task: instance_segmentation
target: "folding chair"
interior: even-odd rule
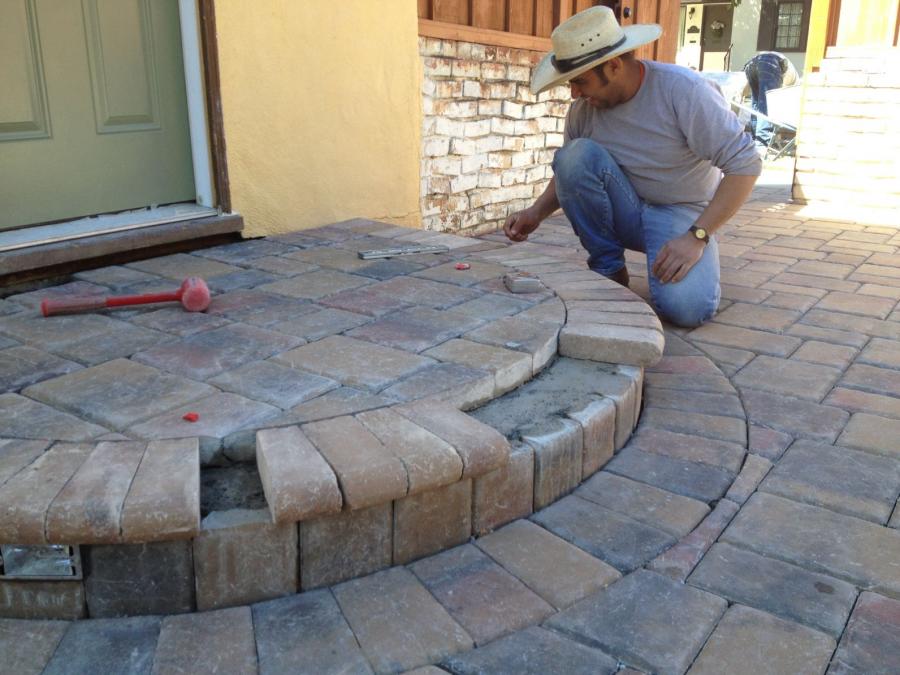
[[[797,128],[799,120],[799,116],[801,89],[800,84],[771,90],[766,93],[768,114],[764,114],[754,110],[746,104],[732,100],[731,105],[740,119],[746,119],[747,123],[754,117],[765,120],[773,125],[773,134],[765,152],[764,160],[773,161],[783,156],[793,155],[795,149]]]

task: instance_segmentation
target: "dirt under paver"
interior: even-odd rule
[[[893,227],[811,220],[787,200],[785,184],[761,182],[752,198],[719,234],[725,283],[720,314],[708,325],[692,331],[666,326],[666,356],[646,372],[644,413],[633,438],[593,483],[503,533],[503,553],[493,560],[487,534],[480,550],[461,548],[326,589],[251,606],[253,619],[228,624],[236,645],[257,644],[256,657],[246,648],[233,658],[239,672],[281,672],[294,666],[305,672],[399,672],[434,663],[420,672],[611,672],[618,666],[656,672],[797,672],[893,673],[900,661],[900,383],[900,230]],[[158,618],[59,622],[0,620],[0,650],[20,672],[91,672],[115,658],[121,672],[146,672],[154,658],[173,670],[210,659],[216,643],[160,628]],[[546,606],[526,580],[595,569],[582,556],[588,556],[608,570],[601,586],[572,577],[572,586],[588,588],[583,598]],[[285,316],[278,305],[304,306],[311,298],[267,295],[269,307],[236,298],[228,313],[265,330]],[[245,262],[238,246],[219,253],[220,261],[279,272],[289,237]],[[537,245],[578,247],[557,216],[529,240]],[[411,282],[386,282],[394,300],[406,302],[432,287],[431,273]],[[579,547],[581,556],[528,554],[537,526],[560,552]],[[633,289],[647,298],[644,257],[628,255]],[[878,234],[879,253],[840,247],[841,239]],[[199,637],[222,616],[210,612],[180,626]],[[133,420],[95,417],[82,433],[125,425]],[[104,647],[111,638],[132,648],[132,661]],[[134,269],[172,275],[166,261]],[[48,379],[72,366],[46,360]],[[374,264],[373,279],[390,278],[385,265]],[[447,299],[434,294],[427,305],[439,309]],[[750,452],[741,469],[734,463],[744,448]],[[618,502],[608,501],[613,489],[626,491]],[[680,534],[711,508],[690,534]],[[657,517],[652,508],[681,509]],[[458,286],[457,303],[471,290]],[[559,562],[578,558],[577,569]],[[490,295],[478,311],[490,312]],[[81,283],[101,280],[87,272]]]

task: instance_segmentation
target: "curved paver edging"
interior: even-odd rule
[[[491,382],[476,382],[427,399],[299,425],[259,430],[257,459],[271,517],[252,512],[214,513],[201,524],[199,517],[198,460],[199,438],[144,442],[111,439],[97,444],[59,443],[32,462],[47,446],[26,441],[8,471],[17,475],[15,489],[0,493],[0,540],[28,545],[53,543],[101,545],[194,540],[194,571],[214,578],[224,570],[204,568],[197,551],[239,557],[248,546],[272,546],[283,555],[285,570],[296,565],[296,522],[306,522],[300,533],[315,539],[321,553],[317,570],[299,573],[302,588],[321,586],[449,548],[549,504],[570,491],[604,464],[631,434],[640,407],[641,367],[661,357],[663,332],[651,310],[638,296],[591,272],[571,271],[571,263],[559,261],[532,270],[566,305],[565,313],[577,320],[560,325],[552,299],[518,316],[500,319],[478,329],[480,358],[517,352],[528,357],[521,367],[516,362],[491,365]],[[513,448],[496,431],[462,412],[521,385],[559,354],[627,364],[621,372],[632,380],[631,388],[612,404],[591,404],[549,435],[526,439],[526,447]],[[339,534],[365,524],[371,531],[373,512],[388,508],[393,513],[388,528],[389,550],[361,563],[334,566],[334,552],[325,549],[342,545]],[[201,609],[257,600],[297,590],[296,574],[286,573],[283,586],[240,589],[232,598],[215,597],[227,579],[208,584],[205,598],[199,578],[197,604]],[[516,269],[522,253],[509,248],[474,255]],[[453,350],[468,347],[453,339],[441,346],[455,362]],[[72,618],[68,606],[57,616]]]

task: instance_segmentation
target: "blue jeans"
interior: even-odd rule
[[[588,267],[605,276],[613,275],[625,266],[624,253],[625,248],[646,253],[651,301],[661,317],[679,326],[694,327],[706,322],[714,315],[720,300],[720,273],[717,243],[712,237],[700,259],[681,282],[662,284],[652,273],[652,266],[662,246],[668,241],[685,233],[704,209],[699,204],[650,205],[642,201],[625,175],[606,150],[593,140],[581,138],[569,142],[557,151],[553,163],[557,198],[588,254]]]
[[[753,58],[745,65],[745,71],[751,91],[751,104],[753,110],[768,116],[767,97],[767,91],[781,87],[783,82],[783,74],[780,57],[770,53],[763,53]],[[767,146],[770,144],[774,131],[774,127],[769,121],[752,116],[751,123],[754,138]]]

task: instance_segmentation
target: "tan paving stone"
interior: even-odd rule
[[[559,326],[535,321],[530,319],[514,316],[499,319],[465,334],[465,339],[486,344],[524,352],[532,356],[532,373],[536,374],[556,356],[559,330]]]
[[[179,282],[190,276],[198,276],[202,278],[210,278],[240,271],[241,268],[221,263],[210,259],[184,253],[175,254],[128,263],[125,267],[161,276]],[[178,288],[176,283],[172,290]]]
[[[743,442],[735,442],[703,437],[687,433],[680,433],[661,428],[641,425],[627,447],[679,459],[723,468],[732,473],[737,473],[743,460],[745,448]]]
[[[256,435],[257,447],[256,457],[262,484],[273,522],[278,523],[296,522],[317,515],[337,512],[341,510],[343,500],[334,471],[298,426],[260,430]]]
[[[152,675],[162,675],[188,673],[257,672],[256,648],[250,608],[245,606],[208,612],[164,617],[162,623],[153,663]]]
[[[900,339],[900,325],[890,321],[883,321],[869,317],[865,317],[842,313],[825,311],[813,308],[803,318],[802,322],[826,328],[835,328],[840,330],[855,331],[864,333],[874,337],[883,337],[893,339]]]
[[[745,415],[739,399],[736,395],[710,394],[702,392],[692,392],[687,396],[682,392],[676,390],[653,387],[647,387],[644,392],[644,408],[657,408],[727,416],[743,419]]]
[[[900,577],[897,573],[900,557],[900,532],[873,523],[758,491],[747,503],[723,535],[723,541],[818,572],[824,573],[895,597],[900,596]]]
[[[819,299],[825,296],[829,291],[813,287],[787,284],[775,282],[769,282],[762,285],[761,288],[772,291],[776,294],[781,294],[793,296],[799,296]]]
[[[561,496],[570,492],[580,483],[582,476],[583,454],[583,432],[580,425],[571,420],[557,418],[542,424],[529,425],[521,430],[522,440],[534,449],[534,508],[538,510],[553,502]]]
[[[316,270],[293,277],[258,286],[258,291],[273,293],[301,299],[315,299],[371,283],[371,280],[361,276],[349,274],[334,270]],[[344,254],[355,259],[357,258],[351,254]]]
[[[900,398],[892,396],[887,396],[851,389],[836,387],[829,394],[823,402],[827,405],[835,406],[851,412],[868,412],[880,416],[900,419]]]
[[[22,675],[37,675],[42,672],[68,627],[68,623],[63,621],[31,621],[12,619],[0,619],[0,651],[4,656],[4,668],[10,672]]]
[[[894,458],[900,459],[900,420],[891,419],[865,413],[854,413],[837,442],[839,444]]]
[[[869,336],[862,333],[828,328],[798,323],[788,329],[788,334],[794,336],[807,339],[819,340],[823,342],[848,346],[858,348],[863,346],[869,341]]]
[[[863,295],[858,293],[831,292],[816,304],[817,309],[869,316],[884,319],[889,314],[896,304],[896,300]]]
[[[761,303],[771,295],[770,291],[723,283],[721,287],[722,298],[737,303],[746,303],[757,304]],[[740,275],[753,272],[743,265],[740,269]]]
[[[401,378],[434,363],[433,359],[343,336],[331,336],[275,356],[273,361],[337,380],[353,387],[360,387],[376,392],[392,384]]]
[[[853,364],[848,368],[839,384],[848,387],[876,394],[900,397],[900,379],[896,370],[885,368],[881,368],[863,364]]]
[[[408,489],[407,471],[402,461],[382,444],[380,440],[359,421],[351,415],[337,418],[310,423],[302,427],[302,431],[331,466],[337,476],[343,497],[344,508],[354,510],[376,505],[405,496]]]
[[[392,409],[384,408],[358,414],[355,418],[378,438],[387,450],[395,455],[404,465],[408,478],[408,493],[413,494],[458,481],[462,477],[463,467],[462,460],[453,447],[443,440],[420,426],[410,421]]]
[[[710,509],[705,503],[669,492],[658,488],[607,472],[601,472],[584,482],[575,493],[582,498],[639,521],[667,532],[677,537],[684,537],[708,514]]]
[[[757,355],[754,352],[742,349],[738,349],[705,343],[698,343],[698,345],[708,357],[714,361],[720,371],[730,377],[750,361]]]
[[[567,320],[575,324],[586,323],[608,324],[634,327],[639,328],[648,328],[662,331],[662,325],[657,317],[650,314],[618,312],[607,312],[580,310],[572,310],[567,315]]]
[[[410,569],[474,640],[477,645],[482,645],[504,635],[539,622],[554,612],[553,608],[518,579],[510,574],[474,545],[467,544],[411,564]]]
[[[691,331],[688,335],[689,339],[705,343],[709,343],[776,356],[786,356],[792,353],[802,342],[798,338],[785,336],[751,329],[725,325],[712,322]]]
[[[836,652],[829,672],[838,675],[848,675],[852,673],[888,673],[895,669],[900,657],[900,604],[896,599],[886,598],[875,593],[863,592],[860,597]]]
[[[411,276],[467,287],[475,285],[487,280],[500,277],[509,271],[506,266],[484,262],[472,261],[469,268],[464,270],[458,270],[454,263],[447,263],[415,273]]]
[[[378,506],[302,521],[299,530],[301,557],[300,578],[303,591],[334,584],[377,571],[390,566],[392,558],[392,504],[386,503]]]
[[[86,444],[58,443],[5,483],[0,494],[0,540],[22,544],[47,544],[45,526],[46,514],[54,500],[93,450],[95,446]]]
[[[259,666],[262,673],[306,672],[313,673],[347,672],[369,674],[373,672],[330,590],[319,590],[294,595],[253,605],[252,610]]]
[[[506,464],[510,449],[509,442],[496,430],[445,403],[425,400],[412,403],[395,406],[394,410],[407,419],[442,439],[454,448],[463,461],[463,478],[478,476]]]
[[[241,605],[295,593],[298,586],[298,527],[292,523],[280,525],[273,524],[267,510],[235,510],[213,512],[203,520],[201,532],[193,541],[193,555],[196,584],[197,609],[201,611]]]
[[[586,478],[595,473],[613,457],[615,444],[616,406],[614,401],[609,398],[600,398],[592,401],[580,410],[570,410],[566,414],[581,426],[583,455],[582,470],[582,476]]]
[[[474,645],[472,639],[434,598],[409,570],[401,567],[395,568],[336,586],[332,591],[363,651],[377,673],[394,673],[439,661],[453,654],[471,649]]]
[[[856,281],[847,281],[841,276],[820,275],[805,269],[802,273],[797,273],[795,264],[787,271],[772,278],[771,283],[783,284],[798,287],[805,287],[819,290],[832,291],[855,292],[861,284]],[[840,275],[847,269],[853,270],[853,266],[843,265],[837,265],[838,270],[833,274]],[[819,265],[833,265],[833,263],[813,263]],[[797,265],[802,265],[805,263],[798,263]]]
[[[769,472],[773,465],[768,459],[756,454],[748,454],[740,473],[724,497],[739,504],[743,504],[749,498]]]
[[[823,672],[829,661],[835,645],[833,639],[819,632],[751,608],[735,605],[728,610],[718,625],[689,671],[692,675],[728,673],[754,675],[764,672],[788,672],[800,675],[814,675]]]
[[[494,375],[486,371],[467,367],[455,362],[432,364],[382,391],[384,396],[405,402],[428,398],[446,402],[461,410],[468,410],[484,404],[493,398],[494,388]]]
[[[745,389],[741,391],[743,401],[748,413],[748,422],[795,436],[833,442],[842,431],[850,415],[841,409],[795,398],[783,396],[751,389]]]
[[[533,512],[534,492],[534,449],[523,443],[516,443],[510,450],[509,461],[506,465],[475,478],[473,482],[472,528],[475,535],[483,535],[514,520],[527,517]]]
[[[733,379],[735,385],[742,388],[747,387],[814,401],[821,401],[841,376],[839,369],[828,366],[766,356],[757,356],[754,360],[740,371]]]
[[[680,411],[661,408],[649,408],[644,411],[641,419],[642,425],[648,428],[655,428],[719,440],[742,444],[746,442],[746,426],[744,420],[732,417]]]
[[[605,587],[622,576],[617,570],[528,520],[518,520],[491,534],[476,541],[476,545],[502,566],[557,609],[561,609]]]
[[[424,279],[420,279],[409,277],[398,277],[372,285],[371,290],[381,295],[392,297],[404,302],[440,309],[444,309],[479,296],[481,291],[465,288],[450,284]]]
[[[560,332],[559,341],[559,354],[574,358],[641,366],[653,365],[662,357],[664,342],[662,333],[654,329],[640,328],[592,323],[567,323]]]
[[[394,518],[393,564],[403,564],[465,542],[472,534],[472,480],[466,479],[453,484],[394,501]]]
[[[470,368],[477,368],[491,372],[494,376],[494,398],[517,387],[532,377],[533,357],[529,354],[509,349],[484,344],[465,339],[454,339],[424,352],[424,355],[441,361],[457,363]]]
[[[791,274],[802,274],[814,276],[820,276],[835,279],[844,279],[855,270],[854,266],[816,261],[808,261],[804,260],[790,267]]]
[[[33,441],[13,439],[0,439],[0,486],[13,477],[39,457],[51,444],[47,441]]]
[[[801,313],[796,311],[737,302],[715,316],[715,322],[766,331],[781,332],[800,318]]]
[[[671,355],[667,354],[657,363],[647,369],[649,372],[660,373],[710,375],[719,375],[720,371],[710,359],[701,355]]]
[[[808,340],[798,350],[791,355],[791,359],[831,366],[844,370],[857,354],[857,349],[851,347],[812,340]]]
[[[82,619],[86,616],[84,584],[80,581],[58,581],[12,580],[0,580],[0,616],[12,619],[51,620],[73,620]]]
[[[788,434],[754,424],[750,424],[748,432],[749,443],[748,448],[749,452],[759,455],[773,461],[778,459],[793,441],[793,437]]]
[[[859,356],[858,361],[867,364],[900,370],[900,348],[896,341],[877,338],[873,338]]]
[[[292,408],[279,417],[267,422],[266,426],[279,426],[304,423],[323,419],[327,419],[392,405],[396,402],[394,398],[383,395],[377,395],[355,388],[342,386]]]

